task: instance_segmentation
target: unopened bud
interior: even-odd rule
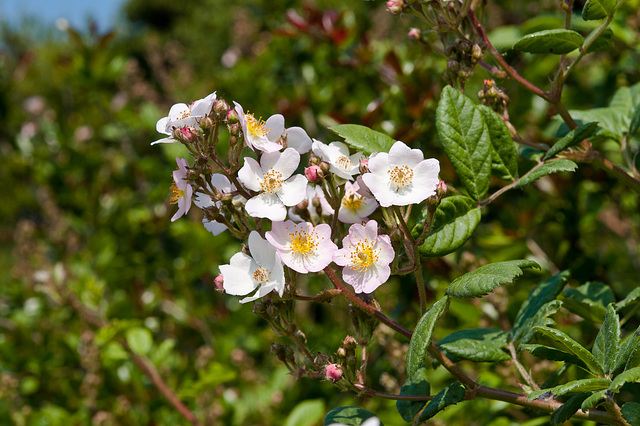
[[[387,7],[389,12],[394,15],[398,15],[403,12],[404,8],[405,8],[404,1],[402,0],[389,0],[387,3]]]
[[[420,41],[422,34],[421,30],[417,28],[411,28],[409,32],[408,31],[408,36],[410,39],[411,40],[415,42]]]
[[[233,147],[238,143],[238,137],[233,135],[229,137],[229,144],[232,148]]]
[[[347,355],[346,350],[344,347],[339,347],[337,351],[336,352],[337,357],[344,359],[346,356]]]
[[[236,137],[239,136],[240,132],[242,129],[242,128],[239,123],[236,122],[236,123],[228,125],[228,129],[231,135]]]
[[[309,201],[306,199],[303,200],[294,207],[300,211],[304,211],[307,210],[309,205]]]
[[[329,380],[336,381],[341,379],[343,372],[342,366],[338,364],[327,364],[325,367],[325,376],[327,380]]]
[[[477,61],[481,59],[482,59],[483,53],[482,54],[482,49],[479,44],[474,44],[472,48],[472,58],[476,60]]]
[[[230,109],[227,114],[226,118],[227,124],[234,124],[238,123],[238,116],[237,112],[233,109]]]
[[[359,165],[359,171],[361,175],[369,172],[370,171],[368,167],[368,159],[366,158],[362,159],[361,158]]]
[[[216,99],[214,103],[213,110],[218,115],[223,117],[228,116],[229,109],[229,105],[228,104],[224,99],[219,98],[217,99]]]
[[[209,116],[206,116],[202,118],[199,123],[202,129],[208,129],[213,127],[215,123],[213,119]]]
[[[288,135],[284,134],[274,142],[279,144],[284,148],[282,149],[286,149],[288,147],[287,140],[287,136]]]
[[[324,161],[322,161],[319,165],[320,168],[324,173],[326,177],[329,173],[330,169],[330,165],[328,162]]]
[[[200,177],[200,174],[196,171],[192,169],[189,169],[187,173],[186,179],[189,181],[193,182],[197,181]]]
[[[224,279],[222,274],[220,274],[214,279],[214,283],[218,292],[224,292],[223,283],[224,285]]]
[[[357,345],[357,340],[352,336],[346,336],[343,343],[344,347],[348,350],[353,349],[355,349]]]
[[[302,339],[306,344],[307,341],[306,334],[299,329],[295,332],[295,336]]]
[[[443,198],[446,194],[448,189],[446,184],[444,181],[440,180],[436,188],[436,194],[439,198]]]
[[[309,161],[308,162],[309,166],[315,165],[319,165],[322,161],[322,159],[318,156],[312,153],[311,153],[309,157]]]
[[[313,165],[305,169],[305,175],[310,183],[321,183],[325,176],[325,174],[319,165]]]

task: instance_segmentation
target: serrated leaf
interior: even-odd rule
[[[409,346],[406,359],[406,369],[408,377],[413,377],[423,363],[427,350],[431,342],[433,330],[436,322],[439,317],[448,305],[448,297],[445,296],[429,308],[419,321],[412,335]]]
[[[561,29],[554,29],[550,30],[545,30],[526,35],[514,44],[513,49],[519,50],[530,53],[541,54],[545,53],[560,54],[566,54],[582,46],[584,39],[580,34],[573,30]]]
[[[328,128],[343,138],[346,143],[357,150],[369,154],[376,152],[388,152],[392,146],[396,141],[388,135],[371,129],[365,126],[354,124],[344,124]]]
[[[620,342],[620,324],[618,315],[614,307],[614,303],[610,303],[607,307],[604,321],[595,340],[592,352],[602,367],[605,373],[610,374],[616,366],[616,361],[618,354]]]
[[[527,260],[511,260],[513,261],[498,262],[482,266],[456,279],[450,284],[446,290],[446,294],[450,295],[457,298],[467,298],[480,297],[490,292],[495,288],[500,285],[511,283],[517,277],[521,276],[524,268],[540,268],[536,262]]]
[[[638,103],[635,107],[631,117],[629,129],[627,133],[627,137],[628,139],[635,135],[635,134],[640,127],[640,103]]]
[[[591,393],[589,392],[583,392],[575,395],[565,402],[562,406],[552,413],[550,420],[552,424],[556,425],[560,425],[567,421],[579,410],[582,403]]]
[[[616,303],[616,311],[620,311],[626,308],[640,299],[640,287],[637,287],[631,291],[624,299]]]
[[[612,371],[613,375],[617,372],[631,360],[633,359],[633,354],[640,346],[640,325],[634,333],[630,335],[622,341],[615,364]]]
[[[284,423],[284,426],[309,426],[318,424],[322,420],[325,410],[325,404],[323,399],[314,399],[312,400],[306,400],[301,402],[296,405],[287,417]]]
[[[594,134],[597,130],[598,124],[594,122],[590,122],[579,127],[571,131],[559,140],[547,151],[543,157],[543,160],[547,160],[562,151],[577,144]]]
[[[344,406],[332,409],[325,417],[324,426],[327,426],[333,423],[336,423],[353,426],[359,426],[367,419],[375,416],[375,414],[361,408],[350,406]]]
[[[407,396],[423,396],[430,395],[430,385],[427,379],[426,369],[421,366],[412,378],[407,378],[400,391],[400,395]],[[398,400],[396,403],[396,407],[401,416],[406,422],[411,423],[416,416],[422,409],[428,401],[408,401]]]
[[[452,87],[448,86],[443,89],[436,113],[436,123],[438,134],[447,155],[466,190],[474,200],[482,200],[488,191],[491,171],[491,144],[487,127],[481,114],[472,101]]]
[[[576,288],[567,288],[564,292],[564,298],[563,303],[566,308],[575,313],[595,323],[602,323],[605,317],[606,307],[609,303],[615,302],[615,297],[609,287],[605,284],[599,282],[593,281],[580,286]]]
[[[604,373],[596,358],[586,349],[581,345],[570,337],[561,331],[556,329],[545,327],[534,327],[536,332],[548,338],[552,344],[553,347],[567,353],[575,356],[581,360],[591,372],[598,376],[603,376]]]
[[[640,426],[640,403],[632,402],[626,402],[621,408],[621,413],[624,419],[633,426]]]
[[[617,393],[624,384],[630,382],[640,382],[640,367],[636,367],[625,371],[616,376],[613,380],[609,388],[612,392]]]
[[[578,366],[588,371],[586,364],[576,356],[565,352],[561,350],[547,346],[538,344],[521,344],[519,349],[529,351],[533,355],[539,358],[554,361],[561,361]]]
[[[585,21],[592,20],[597,20],[604,19],[613,12],[616,2],[615,0],[587,0],[583,8],[582,13],[582,17]]]
[[[483,117],[488,129],[492,148],[492,171],[497,178],[512,181],[518,178],[517,151],[514,142],[504,121],[491,109],[484,105],[479,105],[478,108]]]
[[[538,325],[539,320],[545,317],[540,317],[541,308],[545,305],[554,300],[562,290],[570,275],[569,271],[565,270],[539,283],[529,294],[527,298],[523,303],[515,319],[513,328],[511,332],[513,341],[519,340],[523,334],[531,330],[533,326]]]
[[[534,334],[533,326],[546,326],[553,327],[555,324],[553,320],[548,317],[558,312],[562,306],[562,302],[558,300],[552,300],[544,305],[527,321],[525,323],[523,327],[518,329],[520,336],[520,344],[527,343],[531,340]]]
[[[128,329],[125,333],[125,338],[128,345],[135,354],[140,355],[144,355],[148,353],[152,348],[153,344],[153,340],[151,332],[147,329],[142,327],[136,327]]]
[[[505,348],[508,342],[508,332],[497,329],[477,328],[479,329],[464,330],[453,333],[439,341],[436,346],[446,354],[453,362],[457,362],[461,360],[470,360],[476,362],[497,362],[509,360],[512,357],[506,352]]]
[[[532,392],[527,396],[527,400],[530,401],[537,399],[544,395],[546,399],[552,397],[554,398],[560,396],[577,392],[597,391],[608,388],[611,384],[611,380],[602,378],[591,378],[589,379],[575,380],[565,384],[560,385],[550,389],[544,389]]]
[[[614,37],[613,31],[609,28],[607,28],[594,40],[591,43],[587,49],[587,52],[590,53],[607,50],[612,46]]]
[[[602,390],[592,394],[592,395],[586,398],[581,405],[581,409],[584,411],[597,407],[604,398],[606,394],[607,390]]]
[[[419,249],[420,253],[425,256],[432,257],[438,257],[443,256],[456,250],[462,246],[471,236],[480,222],[481,217],[481,213],[475,201],[465,196],[457,195],[442,199],[434,215],[432,229]],[[422,229],[422,219],[414,228],[413,232],[417,238]]]
[[[533,169],[528,173],[521,177],[521,179],[515,184],[514,188],[519,188],[532,183],[538,179],[546,175],[562,171],[575,171],[578,167],[576,163],[567,159],[558,159],[546,163],[538,167]]]
[[[423,422],[431,418],[444,409],[449,406],[454,405],[464,400],[466,393],[464,387],[459,382],[455,382],[439,392],[427,405],[419,417],[419,422]]]

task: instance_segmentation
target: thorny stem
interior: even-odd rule
[[[631,424],[627,422],[622,415],[620,408],[613,398],[611,394],[607,393],[605,397],[604,404],[603,404],[607,412],[621,425],[627,426],[631,426]]]

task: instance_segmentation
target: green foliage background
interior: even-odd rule
[[[33,23],[3,24],[0,51],[0,174],[4,198],[0,206],[0,416],[1,424],[184,424],[184,420],[133,363],[118,341],[124,339],[134,351],[146,355],[177,394],[201,419],[212,424],[299,424],[300,411],[311,424],[320,422],[327,411],[338,405],[359,405],[377,414],[387,425],[401,422],[393,401],[363,400],[341,393],[329,383],[292,377],[269,351],[271,341],[280,341],[249,307],[214,291],[213,279],[240,245],[226,234],[214,238],[202,227],[198,210],[171,224],[172,206],[167,202],[175,156],[186,154],[181,146],[148,146],[156,138],[155,123],[175,103],[201,98],[214,90],[229,101],[235,100],[260,117],[282,112],[289,126],[302,125],[312,136],[329,143],[334,137],[326,128],[345,123],[365,124],[421,149],[442,162],[442,179],[455,184],[455,175],[436,136],[435,111],[447,59],[422,45],[410,42],[405,34],[418,22],[410,16],[391,17],[383,2],[354,1],[348,2],[184,1],[130,0],[124,7],[124,19],[112,33],[93,27],[62,32]],[[508,328],[533,284],[556,270],[571,269],[573,286],[601,280],[619,300],[640,284],[640,205],[637,195],[596,168],[581,166],[578,172],[551,177],[500,198],[484,212],[478,232],[457,253],[428,261],[432,303],[450,281],[473,267],[489,262],[534,257],[545,270],[527,275],[512,288],[500,288],[481,302],[454,301],[437,339],[455,330],[481,327]],[[613,48],[591,56],[568,81],[565,104],[576,110],[607,106],[617,88],[640,82],[640,58],[638,1],[628,1],[616,16]],[[489,4],[491,39],[505,48],[525,33],[542,29],[559,16],[553,2]],[[321,306],[297,305],[301,327],[317,352],[334,353],[350,325],[344,301]],[[368,380],[377,388],[396,394],[405,378],[404,365],[408,342],[395,339],[390,331],[378,327],[370,349],[372,358]],[[550,143],[558,125],[548,123],[552,112],[509,80],[499,82],[511,96],[510,117],[526,139]],[[536,413],[515,414],[502,403],[476,400],[448,410],[434,422],[473,421],[477,424],[544,424],[549,418]],[[405,278],[393,280],[376,292],[384,310],[403,324],[414,325],[419,317],[412,281]],[[533,82],[543,87],[558,57],[534,57],[507,50],[506,55]],[[481,369],[477,376],[487,385],[509,389],[515,384],[516,368],[506,363]],[[563,309],[557,319],[577,341],[592,342],[598,328]],[[99,329],[83,319],[70,301],[77,300],[109,322]],[[446,373],[439,369],[430,373],[433,394],[451,383]],[[472,98],[489,74],[479,68],[466,87]],[[599,149],[612,158],[620,158],[620,147],[604,139]],[[538,362],[533,376],[547,374],[555,366]],[[313,289],[324,289],[328,284],[318,279],[307,284]],[[629,319],[623,330],[635,330],[638,319]]]

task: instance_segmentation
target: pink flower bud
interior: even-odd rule
[[[323,179],[325,177],[325,173],[322,170],[320,166],[316,165],[313,165],[305,169],[305,175],[310,183],[320,183]]]
[[[369,168],[368,167],[368,158],[364,158],[360,160],[359,167],[359,171],[361,175],[366,173],[370,172]]]
[[[327,364],[325,367],[325,376],[327,380],[337,381],[337,380],[341,379],[343,372],[342,366],[338,364]]]
[[[182,128],[178,128],[176,133],[178,134],[181,140],[185,142],[189,142],[193,141],[193,139],[197,137],[198,133],[196,129],[192,127],[184,127]]]
[[[389,0],[387,3],[387,7],[389,12],[394,15],[397,15],[403,12],[404,8],[404,1],[402,0]]]
[[[409,32],[408,33],[408,37],[413,41],[419,41],[421,38],[421,30],[417,28],[411,28]]]
[[[214,279],[214,283],[218,291],[222,292],[224,291],[223,287],[224,281],[223,276],[224,275],[220,274]]]
[[[229,124],[233,124],[238,123],[239,117],[238,119],[238,114],[234,109],[230,109],[228,112],[227,117],[226,116],[228,125]]]
[[[440,180],[436,188],[436,195],[440,198],[444,197],[446,194],[448,189],[446,184],[444,181]]]

